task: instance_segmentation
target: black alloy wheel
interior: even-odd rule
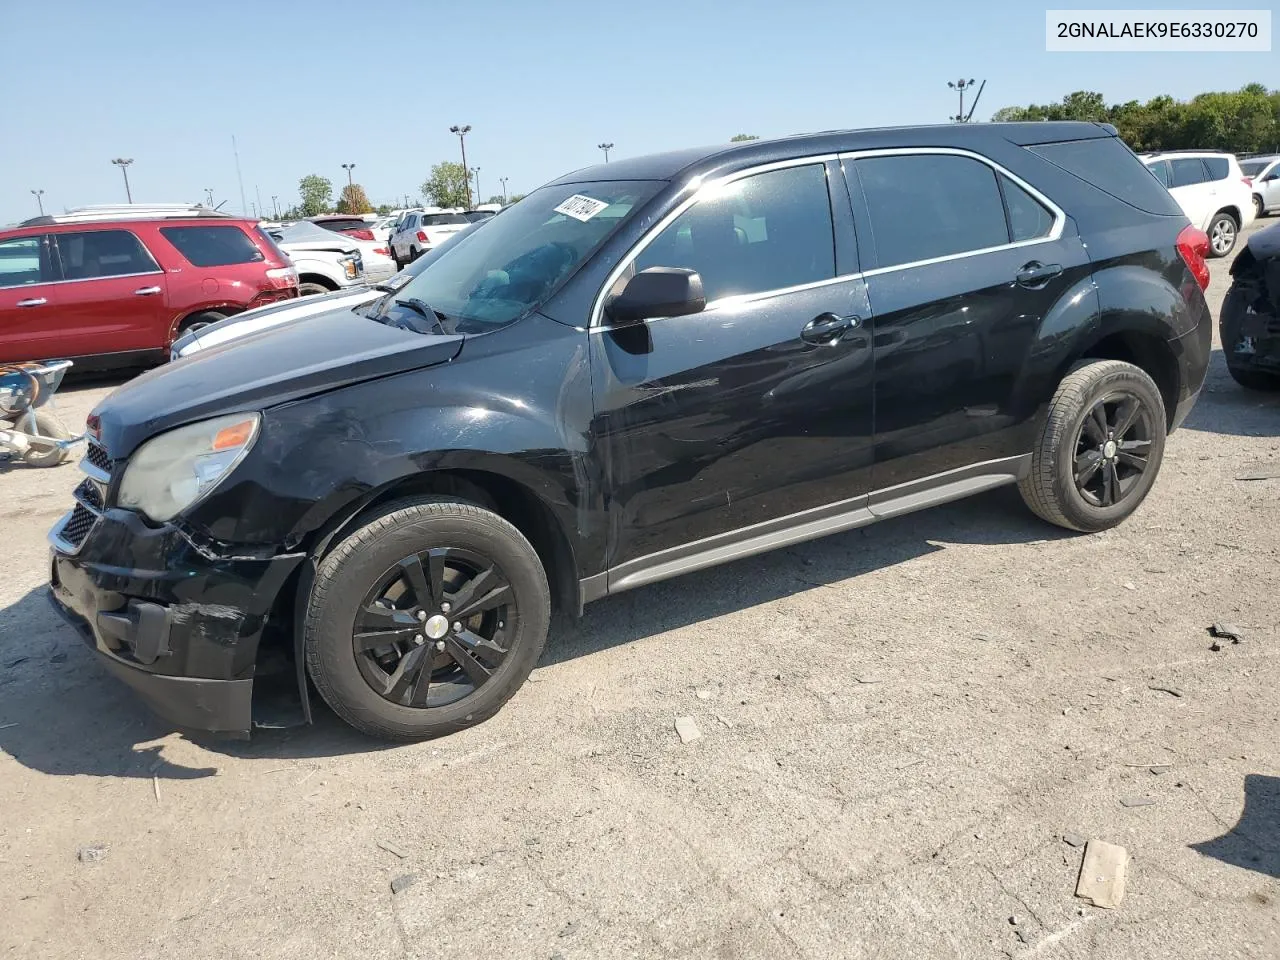
[[[473,551],[443,546],[407,556],[389,570],[370,588],[356,616],[351,637],[357,665],[363,678],[378,695],[399,706],[429,709],[453,704],[477,692],[490,679],[509,653],[509,639],[519,628],[519,613],[510,583],[498,565]]]
[[[1083,419],[1075,444],[1075,481],[1077,489],[1085,501],[1096,507],[1110,507],[1119,503],[1141,485],[1143,476],[1148,467],[1153,433],[1151,414],[1137,395],[1121,392],[1097,400]]]

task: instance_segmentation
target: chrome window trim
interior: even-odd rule
[[[165,275],[165,270],[158,269],[141,273],[119,274],[106,276],[44,281],[40,281],[16,287],[0,287],[0,289],[11,290],[24,290],[39,286],[56,286],[66,284],[71,284],[137,277]]]
[[[603,322],[604,299],[622,274],[659,234],[698,200],[700,192],[757,174],[790,167],[839,161],[843,167],[844,161],[878,156],[953,155],[977,160],[1018,185],[1053,214],[1054,222],[1048,234],[1040,237],[885,267],[880,267],[805,284],[725,298],[709,302],[703,312],[741,303],[747,303],[835,283],[854,280],[1006,250],[1059,241],[1064,231],[1067,217],[1064,210],[1038,189],[1000,164],[981,154],[962,148],[938,147],[900,147],[826,153],[753,166],[703,183],[701,176],[692,178],[684,188],[692,193],[646,232],[618,262],[595,297],[587,329],[605,331],[615,328]]]
[[[589,329],[603,329],[603,310],[605,297],[625,271],[662,231],[696,202],[702,193],[753,175],[799,166],[824,164],[837,159],[837,153],[820,154],[761,164],[730,173],[718,178],[704,181],[701,175],[691,178],[682,189],[691,193],[653,226],[629,249],[609,275],[594,299],[588,325]],[[782,288],[713,301],[706,306],[707,310],[730,301],[746,302],[747,298],[756,299],[810,287],[817,284],[833,283],[846,278],[836,277],[792,288]]]

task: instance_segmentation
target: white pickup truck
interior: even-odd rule
[[[299,221],[285,226],[264,226],[280,248],[294,264],[299,276],[299,294],[304,297],[366,286],[367,280],[364,273],[359,245],[356,241],[307,221]]]

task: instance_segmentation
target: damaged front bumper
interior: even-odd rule
[[[255,663],[264,626],[281,591],[305,557],[301,553],[266,557],[224,556],[209,546],[197,547],[188,535],[172,524],[152,527],[130,510],[106,509],[74,555],[63,551],[55,537],[50,576],[50,597],[57,610],[76,628],[114,674],[129,684],[156,713],[180,728],[247,738],[251,727],[251,698]]]

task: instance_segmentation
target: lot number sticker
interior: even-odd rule
[[[588,221],[610,205],[606,202],[582,195],[573,195],[553,209],[557,212],[584,222]]]

